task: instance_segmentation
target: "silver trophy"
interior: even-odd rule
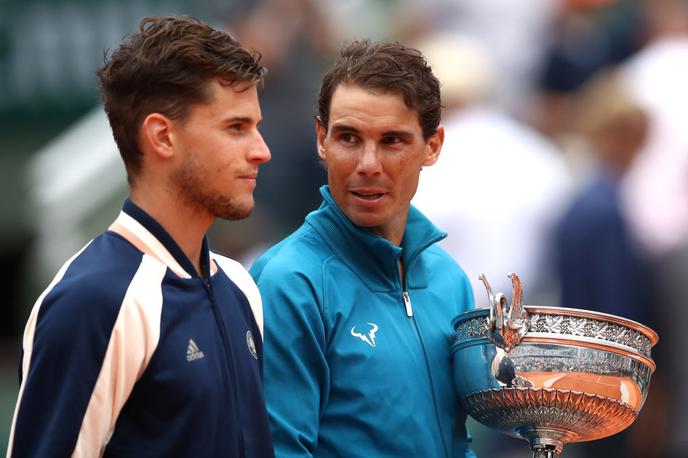
[[[650,355],[651,349],[658,341],[658,335],[651,329],[634,321],[603,313],[562,307],[522,305],[523,293],[519,277],[510,273],[513,286],[513,296],[511,306],[502,292],[494,295],[484,274],[480,278],[486,287],[490,303],[489,309],[477,309],[458,316],[452,321],[456,339],[451,348],[455,385],[463,406],[469,414],[484,425],[529,442],[535,458],[553,458],[560,455],[565,443],[599,439],[622,431],[635,420],[646,398],[655,364]]]

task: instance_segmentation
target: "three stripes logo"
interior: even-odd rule
[[[188,345],[186,356],[187,361],[191,362],[192,361],[204,358],[205,356],[203,352],[199,348],[192,338],[190,339]]]

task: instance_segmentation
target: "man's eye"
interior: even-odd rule
[[[243,124],[239,123],[235,123],[237,124],[232,124],[228,126],[228,128],[230,131],[239,132],[243,131]]]
[[[392,145],[397,144],[401,142],[401,140],[399,137],[393,136],[383,137],[382,142],[383,144]]]
[[[342,134],[341,134],[339,138],[341,142],[349,144],[353,144],[357,141],[356,137],[352,134],[346,133]]]

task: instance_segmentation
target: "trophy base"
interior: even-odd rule
[[[507,434],[525,439],[529,442],[534,453],[534,457],[551,458],[559,456],[565,443],[587,441],[606,437],[624,429],[636,420],[637,412],[626,404],[617,400],[594,394],[548,388],[512,387],[502,387],[473,393],[463,398],[464,407],[475,419],[489,427],[499,430]]]
[[[517,428],[515,432],[518,436],[527,440],[530,444],[533,454],[533,458],[554,458],[559,456],[562,452],[564,444],[575,441],[577,436],[570,431],[556,428],[540,427],[524,427],[522,428]]]

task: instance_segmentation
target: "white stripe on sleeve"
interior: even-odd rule
[[[239,262],[215,253],[211,253],[213,259],[219,264],[222,269],[241,290],[247,298],[251,307],[254,317],[260,331],[262,339],[263,333],[263,311],[262,300],[258,288],[250,274]]]
[[[144,255],[140,266],[132,280],[125,296],[112,332],[103,363],[85,414],[72,457],[91,457],[102,456],[106,446],[112,436],[117,419],[135,384],[145,370],[158,344],[160,336],[160,325],[163,299],[161,285],[167,267],[156,259],[148,255]]]

